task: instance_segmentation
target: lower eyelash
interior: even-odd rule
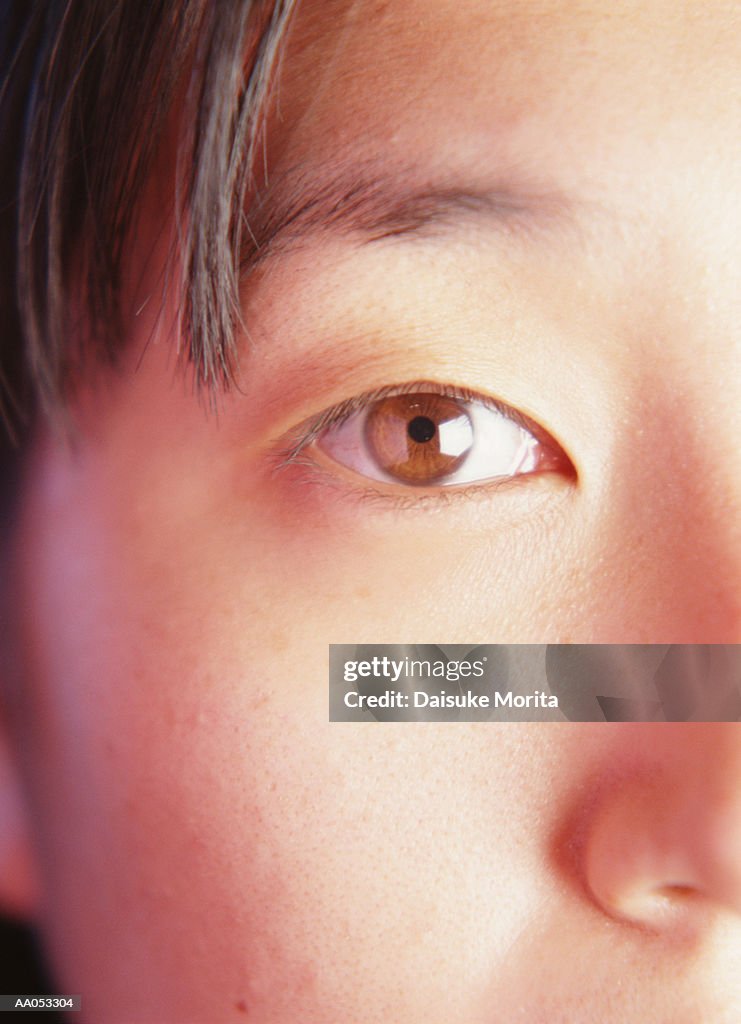
[[[392,485],[384,485],[370,479],[362,487],[352,481],[350,470],[347,477],[340,478],[335,471],[327,468],[301,450],[286,459],[287,448],[275,453],[274,474],[290,469],[299,471],[304,479],[299,482],[329,488],[337,493],[338,498],[373,508],[403,512],[424,510],[428,512],[447,509],[452,503],[472,504],[489,501],[493,494],[511,489],[521,491],[522,487],[538,482],[538,477],[534,475],[494,478],[484,482],[432,488],[428,490],[409,488],[403,491]]]

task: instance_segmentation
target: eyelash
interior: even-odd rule
[[[353,416],[385,398],[418,393],[431,393],[465,402],[475,402],[504,416],[532,434],[537,439],[548,441],[548,435],[536,424],[510,406],[478,391],[455,385],[441,385],[437,381],[418,381],[384,386],[364,392],[333,406],[316,416],[305,420],[277,442],[273,462],[274,473],[278,473],[292,466],[300,466],[326,482],[339,483],[333,473],[313,459],[302,454],[329,429],[338,427]],[[343,480],[343,487],[353,496],[374,503],[392,504],[396,508],[407,509],[447,504],[454,501],[488,498],[492,492],[509,487],[516,481],[519,487],[537,474],[524,474],[514,477],[496,478],[448,487],[441,487],[412,494],[410,488],[402,492],[390,490],[388,486],[379,487],[368,477],[362,487]]]
[[[504,404],[470,389],[426,381],[422,382],[416,381],[410,384],[388,385],[366,392],[340,403],[324,411],[318,418],[305,421],[294,430],[293,437],[297,439],[282,450],[281,455],[287,465],[327,429],[342,424],[354,414],[382,399],[404,394],[431,393],[463,401],[475,401],[508,417],[527,429],[532,428],[517,412]]]

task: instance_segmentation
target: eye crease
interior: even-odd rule
[[[299,428],[289,449],[283,452],[283,466],[301,457],[302,464],[313,455],[326,464],[328,460],[366,479],[405,489],[436,489],[492,482],[550,472],[570,477],[575,475],[572,463],[555,440],[528,417],[500,402],[467,389],[424,382],[379,389],[341,403]]]

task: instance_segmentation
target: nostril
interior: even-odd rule
[[[659,919],[667,920],[670,916],[685,912],[694,911],[695,906],[699,907],[704,902],[705,898],[697,888],[687,883],[668,883],[657,887],[648,895],[653,897],[653,908],[656,912],[657,924]],[[647,910],[649,909],[647,900]]]
[[[698,894],[697,890],[693,886],[683,883],[670,883],[658,888],[657,892],[668,900],[681,901],[697,898]]]
[[[695,937],[712,912],[713,904],[701,891],[692,885],[681,883],[669,883],[651,887],[639,888],[633,891],[624,891],[618,899],[603,907],[611,916],[648,931],[670,934],[676,939]]]

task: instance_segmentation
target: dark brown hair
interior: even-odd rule
[[[271,74],[293,0],[0,0],[0,312],[0,417],[9,436],[19,440],[38,412],[53,414],[93,357],[114,362],[121,343],[119,300],[123,251],[152,161],[175,102],[183,105],[178,130],[178,181],[175,215],[180,216],[179,263],[183,267],[181,348],[194,365],[197,383],[211,387],[230,382],[234,364],[234,336],[239,317],[239,256],[245,224],[244,209]],[[69,332],[70,267],[82,294],[87,330]]]

